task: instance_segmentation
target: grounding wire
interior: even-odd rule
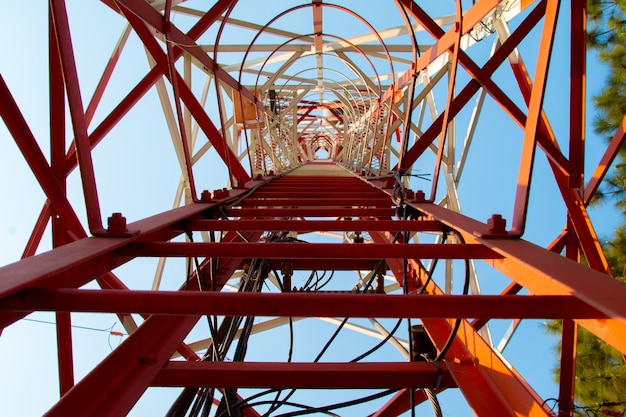
[[[461,323],[463,319],[457,318],[455,322],[454,328],[440,352],[437,356],[435,362],[444,358],[452,343],[457,333]],[[463,295],[467,295],[469,292],[470,270],[469,259],[465,259],[465,273],[463,291]],[[459,232],[454,232],[458,239],[461,244],[466,243],[463,237]]]
[[[440,404],[436,395],[432,389],[430,388],[424,388],[423,391],[424,391],[432,406],[435,417],[442,417],[443,415]]]
[[[434,258],[436,259],[433,259],[427,271],[427,278],[421,289],[419,290],[418,294],[423,294],[426,290],[428,284],[432,281],[432,277],[434,272],[434,270],[438,262],[438,258]],[[447,239],[447,230],[444,230],[442,237],[441,244],[445,244],[445,243]]]
[[[376,345],[366,352],[355,358],[350,361],[351,363],[358,362],[376,351],[380,348],[393,337],[395,333],[398,329],[403,319],[399,319],[391,331],[389,331],[387,335]]]
[[[353,400],[334,404],[318,408],[312,407],[306,410],[297,411],[281,414],[275,417],[289,417],[301,415],[310,414],[318,412],[326,412],[340,408],[343,408],[361,404],[381,398],[391,394],[398,391],[397,389],[388,389],[378,393],[367,396]]]
[[[299,403],[284,401],[283,404],[289,406],[302,408],[306,411],[301,414],[306,414],[314,412],[329,415],[335,417],[341,417],[336,414],[322,408],[313,407],[308,405]],[[260,401],[248,404],[241,408],[245,408],[262,405],[271,404],[272,402],[268,400],[264,401]],[[289,414],[283,414],[280,416],[285,416]],[[267,413],[263,415],[268,415]]]

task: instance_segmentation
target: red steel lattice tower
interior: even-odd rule
[[[222,0],[206,2],[119,0],[79,2],[52,0],[39,15],[46,17],[45,52],[48,91],[38,97],[20,95],[20,60],[0,65],[0,116],[44,198],[20,261],[0,267],[0,323],[3,329],[38,311],[55,312],[60,398],[48,411],[49,416],[142,414],[141,399],[147,392],[166,393],[158,408],[163,415],[259,416],[345,413],[351,415],[396,416],[430,401],[434,415],[442,415],[439,394],[455,390],[477,416],[572,416],[577,326],[582,326],[626,354],[626,286],[613,279],[586,209],[624,140],[624,123],[585,177],[586,1],[477,0],[471,4],[401,0],[383,2],[331,1],[273,2]],[[523,319],[563,319],[557,411],[509,364],[504,349],[512,333],[495,343],[489,325],[500,318],[512,322],[512,332]],[[96,313],[116,318],[128,337],[80,378],[76,376],[73,320]],[[34,127],[29,100],[47,101],[47,128]],[[4,33],[4,41],[19,43],[18,33]]]

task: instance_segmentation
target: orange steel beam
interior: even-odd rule
[[[487,262],[492,266],[535,294],[560,294],[575,297],[604,313],[608,318],[604,320],[581,320],[577,322],[622,352],[626,352],[626,307],[623,301],[626,296],[626,289],[622,283],[601,272],[596,271],[528,242],[521,240],[490,238],[479,237],[490,234],[487,225],[462,215],[434,205],[416,204],[413,206],[431,217],[442,222],[456,230],[499,253],[503,258]]]
[[[602,250],[599,240],[589,219],[585,207],[587,204],[582,199],[582,189],[571,187],[572,181],[571,176],[558,169],[553,161],[549,160],[550,165],[561,193],[564,202],[568,210],[568,216],[572,221],[572,225],[579,237],[582,248],[588,261],[592,268],[602,272],[609,272],[608,264]],[[530,101],[530,94],[533,84],[520,57],[517,63],[511,65],[519,83],[522,94],[527,103]],[[546,116],[542,110],[540,122],[541,126],[548,134],[552,141],[556,141],[552,132]],[[571,137],[571,140],[577,141],[582,139]],[[574,148],[581,145],[573,144],[569,147]],[[580,177],[584,172],[580,170]]]
[[[520,25],[487,62],[481,69],[461,50],[459,59],[461,64],[473,78],[451,103],[452,114],[456,115],[475,93],[482,87],[491,95],[521,128],[525,126],[527,117],[520,110],[499,88],[490,78],[493,73],[517,46],[544,15],[545,1],[542,1],[534,8]],[[403,166],[409,167],[430,144],[441,127],[443,115],[440,115],[408,152]],[[544,130],[540,130],[537,139],[539,144],[549,158],[554,161],[559,169],[566,172],[569,163],[552,140],[545,136]],[[416,19],[422,23],[433,36],[440,36],[444,32],[420,7],[416,6],[413,11]]]
[[[550,411],[543,405],[543,401],[514,370],[510,368],[477,332],[467,320],[461,319],[460,328],[444,359],[452,376],[473,410],[478,415],[527,416],[550,416]],[[452,331],[452,320],[424,318],[422,322],[437,349],[442,349]],[[419,286],[423,284],[424,276],[418,273],[422,268],[414,260],[408,260],[407,280],[416,281]],[[403,282],[403,272],[402,261],[388,258],[387,262],[399,283]],[[432,280],[425,291],[432,294],[443,294]],[[389,239],[383,235],[374,233],[372,237],[377,241],[384,241]]]

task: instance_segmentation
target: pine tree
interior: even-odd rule
[[[626,113],[626,49],[626,0],[587,0],[588,28],[587,44],[589,48],[597,51],[599,60],[607,65],[609,72],[603,92],[592,98],[597,111],[594,123],[595,132],[610,140]],[[613,197],[620,209],[626,209],[625,195],[626,187],[626,148],[622,148],[614,171],[605,182],[605,186],[599,194],[597,198]]]

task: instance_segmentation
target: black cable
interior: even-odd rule
[[[398,329],[403,319],[399,319],[392,330],[376,345],[372,348],[366,352],[355,358],[350,361],[351,363],[358,362],[376,351],[392,338],[395,333]]]
[[[313,412],[317,412],[335,417],[341,417],[336,414],[324,409],[314,407],[299,403],[285,401],[284,404],[289,406],[302,408],[308,410],[304,414],[312,413]],[[260,401],[253,403],[251,403],[243,407],[244,408],[261,405],[272,404],[272,402],[268,400],[269,401]],[[285,416],[289,414],[284,414],[280,416]],[[267,413],[263,415],[268,415]]]
[[[317,412],[327,412],[335,409],[348,407],[361,404],[381,398],[391,394],[398,391],[396,389],[389,389],[384,391],[357,399],[340,403],[338,403],[319,408],[311,407],[310,409],[285,413],[275,417],[289,417],[301,415],[309,414]]]
[[[433,274],[436,266],[438,262],[438,258],[434,258],[436,259],[433,259],[427,271],[427,279],[420,290],[419,290],[418,294],[423,294],[426,290],[427,286],[430,282],[432,279]],[[445,243],[447,239],[447,230],[444,230],[442,237],[442,239],[441,244],[445,244]]]
[[[438,361],[444,358],[451,345],[455,338],[459,328],[462,321],[462,318],[457,318],[453,329],[446,342],[434,361]],[[467,295],[469,291],[470,270],[469,259],[465,259],[465,273],[463,291],[463,295]],[[465,241],[461,234],[457,232],[454,233],[461,244],[465,244]]]
[[[327,279],[322,285],[318,286],[314,289],[319,290],[320,290],[328,284],[334,275],[335,270],[331,271],[330,275]]]
[[[408,262],[406,258],[404,258],[402,264],[403,295],[408,295]],[[414,353],[413,352],[413,336],[411,321],[410,316],[407,320],[407,328],[409,344],[409,360],[412,361]],[[411,414],[411,417],[415,417],[415,394],[413,389],[410,389],[409,394],[409,398]],[[408,243],[409,239],[409,232],[403,232],[404,243]],[[403,210],[403,219],[406,220],[407,216],[406,210]]]
[[[293,335],[293,321],[291,316],[288,320],[289,324],[290,343],[287,361],[288,364],[292,361],[293,343],[294,338]],[[274,404],[278,402],[281,394],[283,390],[281,389],[276,392],[276,395],[273,402]]]

